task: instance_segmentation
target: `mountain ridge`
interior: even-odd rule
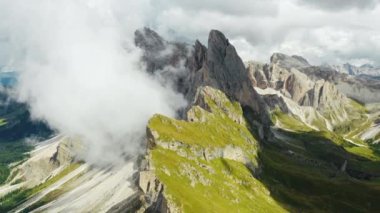
[[[148,27],[135,32],[135,45],[142,50],[142,66],[148,74],[161,77],[168,81],[175,91],[182,94],[188,102],[188,106],[181,110],[175,118],[157,114],[152,117],[147,124],[145,153],[128,163],[113,168],[96,168],[76,158],[76,153],[85,150],[80,140],[70,138],[58,139],[53,143],[47,143],[44,149],[37,149],[25,163],[11,167],[14,174],[9,177],[5,185],[0,186],[0,192],[14,183],[18,186],[27,185],[4,196],[0,201],[4,208],[15,211],[68,211],[133,212],[252,212],[335,212],[340,211],[373,212],[379,210],[380,147],[376,143],[380,138],[379,114],[374,101],[379,100],[372,96],[372,102],[363,97],[355,98],[353,89],[349,90],[342,85],[358,86],[370,96],[376,93],[378,82],[340,73],[331,68],[310,65],[304,57],[273,53],[269,63],[251,62],[244,64],[235,48],[224,34],[217,30],[210,30],[207,47],[197,40],[192,45],[173,41],[167,41]],[[27,169],[39,169],[46,164],[46,171],[34,182],[29,178],[20,178]],[[50,150],[49,154],[38,154],[45,150]],[[374,104],[371,109],[363,103]]]

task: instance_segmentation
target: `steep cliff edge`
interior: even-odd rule
[[[199,87],[193,106],[188,112],[187,121],[174,120],[161,115],[155,115],[149,122],[147,130],[149,144],[149,148],[146,158],[147,162],[144,171],[140,172],[140,187],[145,193],[146,208],[152,210],[159,210],[163,212],[191,212],[202,211],[213,212],[246,211],[254,209],[258,212],[266,212],[270,210],[278,212],[284,211],[270,196],[268,189],[254,177],[260,174],[260,167],[258,163],[258,155],[259,146],[258,142],[251,134],[243,117],[240,105],[236,102],[231,102],[221,91],[208,87]],[[213,202],[204,202],[208,200]]]

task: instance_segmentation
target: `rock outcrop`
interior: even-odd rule
[[[51,139],[55,143],[52,145],[47,145],[32,153],[30,158],[16,168],[17,174],[13,179],[14,181],[21,180],[26,187],[33,187],[43,182],[53,174],[57,174],[72,163],[74,162],[75,158],[76,148],[73,148],[79,146],[72,139],[66,138],[62,139],[58,138],[57,139],[53,138],[55,139]]]
[[[194,90],[200,86],[211,86],[222,91],[231,99],[239,102],[244,106],[248,106],[260,116],[264,123],[268,122],[268,118],[266,117],[265,108],[260,97],[254,89],[252,83],[241,59],[238,55],[234,47],[222,33],[216,30],[212,30],[209,35],[207,53],[207,55],[198,58],[207,59],[202,62],[202,67],[198,70],[192,70],[194,74],[189,77],[195,80],[190,80],[193,84],[190,90],[190,94],[194,94]],[[206,53],[204,47],[200,47],[198,43],[194,48],[202,53]],[[200,66],[191,66],[195,68]],[[197,52],[196,55],[200,55]]]

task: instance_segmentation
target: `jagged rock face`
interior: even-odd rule
[[[235,49],[229,42],[221,32],[214,30],[210,32],[208,43],[207,62],[207,66],[209,73],[210,80],[214,80],[215,82],[216,85],[211,85],[222,90],[231,95],[237,94],[241,92],[247,76],[244,65],[242,61],[238,55]],[[213,84],[214,82],[210,82],[210,84]]]
[[[155,33],[145,28],[143,32],[136,32],[136,45],[140,47],[144,50],[144,61],[146,61],[148,72],[154,72],[157,67],[159,68],[166,65],[173,65],[176,61],[186,58],[184,63],[186,70],[183,75],[177,78],[175,85],[178,85],[176,89],[183,94],[190,104],[194,98],[198,87],[203,86],[211,86],[224,92],[230,99],[239,101],[242,105],[250,107],[256,114],[260,116],[264,124],[268,124],[270,122],[267,114],[265,105],[263,101],[254,89],[251,81],[252,79],[246,70],[244,64],[238,55],[234,47],[222,33],[216,30],[212,30],[209,35],[208,44],[207,48],[198,41],[196,41],[190,54],[186,57],[181,48],[175,48],[177,51],[172,51],[169,57],[157,59],[156,55],[169,44],[176,46],[178,43],[170,43],[165,41]]]
[[[161,51],[165,49],[166,41],[159,35],[154,31],[148,28],[145,28],[141,30],[137,30],[135,33],[135,42],[136,46],[141,48],[147,51],[157,52]]]
[[[246,71],[244,64],[238,55],[234,47],[222,33],[216,30],[212,30],[209,35],[207,53],[205,47],[198,42],[195,44],[195,54],[201,63],[197,63],[195,67],[202,67],[198,70],[192,70],[189,76],[189,80],[192,84],[189,89],[189,94],[192,94],[187,98],[193,98],[196,90],[200,86],[211,86],[224,92],[230,99],[238,101],[244,106],[250,107],[264,125],[268,125],[270,121],[264,101],[262,99],[257,93],[254,88],[253,79],[248,71]],[[203,54],[202,58],[199,56]]]
[[[380,102],[380,81],[374,77],[362,76],[354,76],[343,73],[338,72],[335,68],[323,66],[318,67],[316,66],[312,66],[310,67],[306,67],[301,69],[301,71],[308,75],[308,76],[314,80],[319,79],[323,79],[334,84],[337,89],[346,96],[353,99],[357,100],[362,103],[375,103]]]
[[[285,102],[283,98],[280,96],[275,95],[277,94],[272,94],[264,95],[264,94],[262,95],[267,106],[271,109],[279,108],[282,112],[287,113],[291,112],[288,106]]]
[[[263,89],[270,87],[281,92],[285,97],[289,98],[302,106],[310,106],[316,109],[323,114],[333,112],[338,119],[336,122],[344,120],[346,116],[344,109],[349,102],[349,100],[331,83],[327,79],[332,75],[326,75],[326,80],[321,77],[305,72],[311,65],[304,59],[298,56],[287,56],[283,54],[275,53],[271,58],[271,63],[267,65],[263,65],[253,62],[249,63],[247,69],[251,74],[252,78],[260,77],[255,82],[262,82],[261,84],[257,84],[257,86]],[[266,103],[281,103],[280,99],[276,101],[275,100],[269,101],[270,98],[276,98],[276,96],[265,97]],[[284,109],[284,112],[289,111]]]
[[[270,86],[270,82],[268,80],[268,66],[269,65],[258,62],[248,62],[247,68],[249,76],[251,83],[254,87],[258,87],[264,89]]]
[[[197,40],[194,45],[190,56],[189,57],[186,62],[187,74],[183,81],[187,83],[182,84],[182,87],[179,87],[179,91],[183,94],[184,94],[185,98],[190,102],[195,96],[196,91],[198,86],[202,85],[202,82],[206,82],[208,77],[207,70],[207,69],[203,68],[206,66],[207,60],[207,47],[206,47]]]
[[[207,59],[207,48],[201,43],[197,40],[196,41],[194,45],[193,51],[190,57],[189,57],[186,66],[191,70],[200,70],[204,65]]]
[[[229,97],[240,102],[242,104],[250,107],[258,113],[263,107],[259,107],[260,101],[260,97],[254,89],[249,78],[249,74],[245,69],[245,67],[241,59],[234,48],[220,31],[212,30],[209,35],[207,57],[207,63],[202,68],[209,79],[202,83],[204,85],[212,86],[224,92]]]
[[[62,168],[69,165],[74,161],[75,157],[74,150],[78,145],[70,139],[66,138],[67,139],[62,139],[62,143],[57,143],[47,149],[42,149],[31,153],[31,157],[26,161],[17,167],[18,173],[14,180],[20,179],[24,181],[24,185],[28,187],[32,187],[37,185],[44,181],[48,177],[53,173]]]
[[[154,31],[148,28],[143,28],[145,29],[135,31],[135,45],[143,50],[143,54],[142,59],[145,63],[147,72],[152,73],[162,70],[169,66],[179,68],[182,66],[189,52],[188,47],[186,44],[178,42],[168,42],[159,35]]]
[[[212,30],[209,35],[208,44],[208,49],[197,40],[194,46],[192,54],[188,59],[186,65],[188,69],[188,76],[186,80],[188,84],[184,91],[188,100],[192,100],[194,97],[199,86],[210,86],[219,89],[227,94],[227,96],[244,104],[253,105],[252,100],[257,96],[249,80],[249,76],[241,59],[238,55],[233,45],[231,45],[226,37],[220,32],[216,30]]]

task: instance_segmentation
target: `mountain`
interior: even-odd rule
[[[328,67],[322,66],[311,66],[302,69],[306,74],[315,79],[321,78],[330,82],[334,83],[338,90],[348,97],[358,101],[364,104],[369,104],[378,102],[379,98],[380,98],[379,93],[380,84],[379,80],[374,77],[363,75],[355,76],[342,73],[338,72],[334,69]]]
[[[221,212],[231,209],[238,212],[253,209],[257,211],[342,211],[346,210],[371,211],[380,207],[375,205],[379,191],[371,187],[380,172],[376,169],[378,155],[375,146],[372,142],[362,140],[361,136],[372,128],[379,129],[376,125],[376,115],[370,114],[364,106],[346,95],[347,91],[337,86],[342,77],[333,72],[324,72],[323,68],[310,65],[307,60],[299,56],[289,56],[277,53],[272,56],[270,64],[248,63],[245,73],[241,66],[241,61],[235,51],[227,52],[235,49],[219,31],[210,31],[208,48],[196,41],[193,53],[188,76],[189,88],[197,88],[197,92],[185,92],[186,97],[193,98],[191,106],[184,117],[185,121],[172,119],[158,115],[154,116],[149,123],[147,132],[149,144],[143,169],[140,173],[139,185],[147,197],[143,199],[143,209],[165,212],[204,210]],[[259,183],[254,186],[250,185],[251,181],[260,181],[270,192],[272,202],[257,201],[246,205],[245,196],[253,200],[264,198],[267,192],[263,191]],[[233,137],[235,129],[244,132],[244,128],[248,129],[253,139],[241,139]],[[236,115],[227,100],[240,103],[243,122]],[[249,190],[244,192],[234,185],[240,178]],[[247,180],[242,170],[241,166],[251,173],[252,177]],[[258,158],[247,157],[249,151],[257,154]],[[355,194],[361,190],[366,197],[359,197]],[[362,86],[363,82],[355,79],[354,84]],[[224,161],[224,166],[218,166],[218,161]],[[213,204],[203,202],[212,198]],[[217,122],[219,116],[227,120]],[[334,192],[334,197],[324,196]],[[222,135],[228,129],[230,134]],[[236,123],[244,126],[233,127]],[[224,192],[225,197],[217,197]],[[242,141],[235,145],[235,141]],[[220,185],[220,179],[224,184]]]
[[[236,211],[249,211],[253,209],[259,211],[268,211],[283,212],[283,208],[271,198],[269,190],[254,177],[260,174],[260,169],[258,152],[260,148],[257,140],[250,132],[243,116],[243,111],[239,103],[230,101],[224,93],[211,87],[198,87],[193,107],[187,113],[187,121],[176,120],[160,115],[156,115],[148,122],[147,133],[150,148],[146,157],[147,165],[140,173],[139,185],[147,196],[146,200],[147,211],[174,212],[196,212],[200,211],[213,212],[222,212],[232,208]],[[204,202],[209,199],[213,202]]]
[[[317,78],[313,79],[303,72],[303,69],[311,66],[306,60],[298,56],[288,56],[280,53],[276,53],[271,56],[270,64],[262,65],[252,62],[248,63],[248,71],[254,80],[253,84],[264,90],[268,90],[273,89],[279,91],[284,98],[290,99],[298,105],[311,107],[321,113],[329,120],[331,124],[335,124],[348,120],[346,107],[350,106],[350,100],[339,91],[332,83],[321,78]],[[292,108],[290,105],[288,108]]]
[[[363,75],[369,76],[376,77],[380,76],[380,67],[376,67],[370,64],[364,64],[360,66],[356,66],[348,63],[346,63],[342,65],[337,65],[329,66],[331,65],[326,65],[324,66],[329,67],[341,73],[346,73],[346,74],[358,76]]]
[[[146,127],[146,152],[122,165],[99,168],[77,158],[78,153],[87,150],[80,140],[61,135],[41,143],[31,152],[26,160],[10,165],[11,173],[0,188],[0,211],[21,212],[240,212],[380,212],[380,148],[378,144],[380,140],[380,97],[377,96],[380,82],[375,79],[341,73],[330,67],[311,65],[304,57],[273,53],[268,64],[252,61],[244,64],[235,48],[221,31],[210,30],[207,46],[196,40],[194,44],[168,41],[149,28],[144,28],[135,32],[135,43],[142,51],[142,61],[148,74],[164,79],[188,100],[188,104],[174,119],[157,113],[150,119]]]
[[[189,78],[197,79],[192,76],[202,73],[203,81],[188,81],[205,87],[199,87],[185,121],[178,121],[157,115],[149,122],[148,129],[149,146],[144,171],[140,172],[140,186],[147,195],[146,209],[160,209],[164,212],[183,211],[188,212],[198,208],[219,211],[231,209],[244,211],[244,207],[258,211],[319,211],[323,209],[329,211],[348,210],[369,211],[379,208],[374,202],[379,191],[367,185],[371,185],[380,172],[370,165],[377,165],[378,154],[370,155],[363,154],[373,150],[373,144],[364,142],[360,138],[370,127],[376,125],[364,106],[346,96],[345,91],[336,86],[333,76],[319,75],[320,67],[313,67],[301,56],[288,56],[277,53],[272,56],[270,64],[249,63],[245,72],[241,68],[241,59],[233,60],[238,57],[233,50],[230,55],[225,47],[234,50],[226,38],[216,31],[210,31],[208,48],[197,42],[194,47],[197,58],[198,66],[190,66],[198,69]],[[231,131],[240,129],[230,124],[231,134],[223,135],[225,127],[214,125],[218,115],[246,126],[257,143],[246,147],[234,144]],[[234,110],[224,109],[218,113],[217,107],[230,105],[223,97],[223,92],[229,100],[241,103],[245,124],[224,114]],[[247,206],[244,200],[245,195],[254,200],[264,196],[265,192],[249,185],[249,181],[258,181],[267,186],[274,201],[271,205],[263,201]],[[236,174],[242,164],[253,176],[247,182],[249,189],[247,193],[229,189],[240,178],[245,178]],[[240,156],[246,161],[232,158],[234,166],[229,164],[231,155],[225,153],[229,145],[233,146],[232,156]],[[257,166],[252,167],[254,161],[245,151],[256,151],[259,157]],[[227,202],[218,197],[218,189],[228,192],[224,197],[233,201]],[[350,191],[363,191],[370,196],[358,197]],[[222,173],[219,177],[207,175],[208,167],[217,174]],[[227,177],[231,179],[221,186],[217,181]],[[216,167],[219,160],[225,161],[225,167]],[[202,201],[210,198],[214,201],[214,205]],[[331,192],[335,192],[334,197],[324,197]],[[221,121],[219,125],[226,125],[228,121]],[[229,173],[224,172],[223,168],[228,168]],[[362,204],[370,202],[370,207]],[[240,94],[251,94],[246,96]]]

